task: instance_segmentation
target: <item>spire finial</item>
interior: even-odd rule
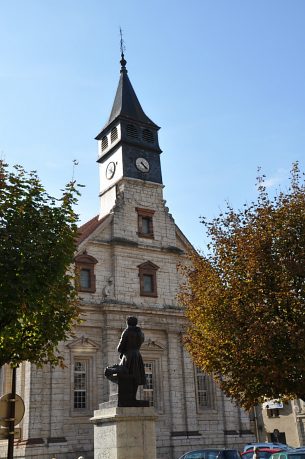
[[[121,27],[120,28],[120,41],[121,59],[120,61],[121,65],[121,72],[125,71],[127,73],[126,64],[127,63],[124,57],[124,52],[126,48],[125,47],[125,43],[123,39],[123,33]]]

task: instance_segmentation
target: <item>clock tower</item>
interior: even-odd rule
[[[162,185],[160,158],[161,151],[158,141],[158,133],[159,127],[144,113],[127,74],[126,61],[122,52],[120,78],[109,120],[97,136],[98,144],[98,160],[100,171],[100,219],[108,214],[116,203],[118,183],[123,179],[133,179],[137,181],[144,181]]]

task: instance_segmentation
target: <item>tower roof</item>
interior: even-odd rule
[[[120,64],[121,62],[120,78],[110,116],[106,124],[96,138],[99,139],[102,133],[116,118],[120,117],[141,123],[147,124],[156,129],[160,129],[144,112],[133,88],[128,76],[126,66],[126,61],[122,52]]]

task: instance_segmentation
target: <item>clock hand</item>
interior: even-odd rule
[[[148,170],[148,168],[144,162],[141,162],[141,166],[142,165],[144,169]]]

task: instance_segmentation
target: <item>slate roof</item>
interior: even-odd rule
[[[144,112],[133,88],[128,76],[126,66],[126,62],[122,54],[121,65],[121,74],[113,105],[110,116],[108,121],[96,138],[96,141],[100,139],[105,128],[111,124],[116,118],[121,117],[149,125],[156,129],[160,129]]]

